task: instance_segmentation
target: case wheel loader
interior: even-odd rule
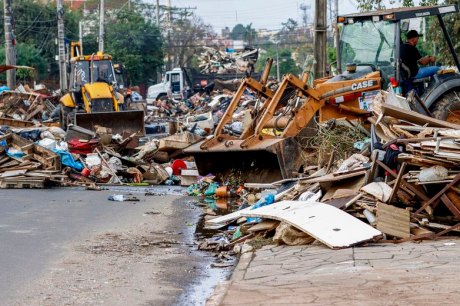
[[[336,76],[313,80],[313,86],[308,86],[308,75],[304,74],[301,79],[291,74],[285,76],[274,93],[266,85],[266,76],[271,67],[268,63],[260,83],[250,78],[245,78],[213,134],[205,140],[189,147],[184,151],[194,156],[200,175],[211,173],[222,179],[234,172],[239,172],[247,182],[270,183],[277,180],[293,177],[301,168],[301,150],[295,138],[317,114],[319,123],[335,118],[360,119],[364,122],[372,114],[359,103],[364,93],[385,89],[392,76],[398,82],[402,82],[401,65],[399,58],[401,32],[407,31],[404,21],[423,16],[436,16],[455,62],[460,71],[460,65],[444,23],[442,15],[450,13],[459,13],[456,5],[449,6],[421,7],[387,10],[339,16],[337,20],[345,25],[341,34],[339,55],[345,72]],[[438,74],[427,81],[420,95],[426,106],[432,110],[440,109],[441,105],[447,109],[441,117],[447,112],[451,113],[457,105],[460,113],[460,101],[450,101],[446,107],[446,97],[451,97],[455,91],[460,93],[460,75],[450,70],[441,70]],[[258,97],[259,102],[253,110],[253,121],[239,137],[226,132],[224,126],[231,121],[233,114],[239,105],[242,94],[246,88],[250,88]]]
[[[69,80],[69,92],[60,99],[61,112],[60,117],[61,121],[61,125],[65,130],[69,124],[74,124],[89,129],[94,130],[96,125],[111,128],[114,133],[123,134],[124,131],[132,134],[138,132],[140,136],[145,134],[144,121],[144,115],[143,111],[125,111],[121,112],[121,106],[124,102],[121,94],[116,91],[118,87],[111,56],[100,52],[92,55],[80,55],[81,48],[75,46],[75,56],[72,57],[70,61],[71,68]]]

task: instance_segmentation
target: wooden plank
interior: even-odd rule
[[[396,196],[399,189],[402,178],[403,175],[407,164],[404,161],[403,164],[401,166],[393,188],[388,203],[392,203]]]
[[[455,179],[441,190],[433,197],[431,199],[425,200],[425,203],[415,212],[412,214],[415,216],[421,212],[424,209],[434,203],[445,194],[445,192],[449,190],[452,186],[456,185],[460,180],[460,174],[458,174]]]
[[[328,174],[320,177],[308,179],[308,178],[304,179],[300,179],[298,180],[305,184],[311,183],[315,183],[330,182],[338,181],[354,177],[365,175],[368,172],[365,169],[358,172],[350,172],[352,173],[338,175]]]
[[[401,238],[406,238],[410,237],[410,215],[409,211],[379,202],[377,205],[377,229],[381,231],[386,234],[396,237]]]
[[[281,201],[274,204],[243,212],[241,216],[252,217],[259,217],[287,222],[302,231],[308,234],[333,249],[348,247],[378,238],[382,233],[371,226],[365,223],[345,212],[330,205],[317,202],[293,201]]]
[[[458,220],[460,220],[460,211],[452,202],[447,196],[448,195],[444,194],[441,197],[441,201],[443,202],[456,218]]]
[[[412,111],[408,111],[404,109],[400,108],[384,103],[382,106],[382,114],[393,117],[399,119],[406,120],[410,122],[422,125],[428,124],[431,127],[440,127],[453,129],[460,130],[460,125],[437,119],[420,114]]]
[[[26,173],[28,171],[26,170],[11,170],[3,172],[0,176],[0,178],[12,177],[22,175]]]
[[[377,150],[375,150],[372,152],[371,159],[372,165],[367,179],[366,184],[373,182],[375,177],[378,164],[376,162],[378,159],[378,154],[379,154]]]
[[[439,138],[444,139],[454,139],[459,137],[443,136],[445,137],[432,137],[420,138],[402,139],[398,139],[397,138],[396,143],[401,144],[415,143],[419,143],[423,141],[435,140]]]
[[[439,237],[451,231],[452,231],[456,230],[460,228],[460,223],[457,223],[457,224],[447,228],[440,232],[436,234],[436,237]]]
[[[26,121],[13,119],[5,118],[0,118],[0,125],[5,125],[7,126],[20,128],[25,127],[33,127],[35,126],[34,122],[30,121]]]
[[[416,187],[409,183],[403,179],[401,179],[401,181],[400,188],[405,189],[403,190],[409,191],[415,194],[420,199],[425,202],[430,200],[431,199],[427,197],[425,193],[420,190]],[[377,161],[378,165],[384,169],[388,173],[395,178],[397,178],[397,175],[386,165],[382,162],[381,161]],[[417,212],[420,213],[420,211],[424,209],[430,214],[432,213],[432,209],[430,205],[426,205]],[[417,213],[412,214],[415,216]]]
[[[355,196],[350,196],[341,198],[326,200],[327,201],[322,200],[324,203],[335,207],[340,209],[345,208],[348,203],[352,200],[356,198],[357,195],[353,195]],[[360,196],[362,195],[360,194],[359,194]]]
[[[438,160],[427,157],[421,157],[410,154],[402,153],[398,155],[398,161],[402,162],[403,161],[409,164],[424,167],[429,167],[439,165],[445,167],[452,167],[452,163],[449,162],[444,159],[443,161]]]
[[[42,180],[31,180],[29,179],[28,181],[12,180],[8,180],[0,181],[0,188],[5,189],[21,189],[40,188],[44,188],[44,181]]]
[[[275,220],[265,220],[255,225],[248,229],[248,232],[253,233],[261,231],[269,231],[274,229],[278,226],[280,222]]]
[[[44,106],[42,105],[37,106],[32,112],[31,112],[26,116],[25,120],[28,121],[33,118],[38,114],[42,112],[44,108]]]
[[[277,187],[272,184],[268,183],[245,183],[244,186],[245,188],[252,189],[276,189]]]
[[[451,201],[455,206],[456,208],[460,210],[460,198],[458,195],[457,191],[454,189],[458,189],[457,188],[453,186],[451,189],[446,192],[446,195]]]

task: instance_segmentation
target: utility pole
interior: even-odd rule
[[[337,73],[340,74],[342,69],[341,70],[342,66],[340,55],[340,48],[339,44],[340,32],[339,27],[337,22],[338,12],[338,0],[334,0],[334,40],[336,51],[336,57]]]
[[[160,15],[159,0],[156,0],[156,12],[157,26],[160,27]]]
[[[315,70],[315,78],[321,78],[326,76],[326,69],[327,61],[326,54],[327,32],[327,4],[326,0],[315,0],[315,23],[314,28],[315,32],[314,37],[314,56],[316,61]]]
[[[100,7],[99,26],[99,48],[98,48],[100,52],[104,52],[104,11],[104,0],[100,0]]]
[[[12,0],[4,0],[4,21],[5,43],[5,53],[6,65],[16,65],[16,58],[15,41],[12,11]],[[7,85],[10,89],[14,89],[16,86],[16,73],[15,69],[11,69],[6,72],[7,76]]]
[[[61,91],[66,91],[67,87],[66,60],[65,55],[66,54],[65,49],[65,45],[64,38],[65,40],[64,25],[64,17],[63,0],[57,0],[56,5],[57,3],[58,31],[58,55],[59,61],[60,83],[60,87]]]
[[[167,70],[171,70],[172,69],[171,46],[171,32],[172,28],[171,19],[171,0],[166,0],[166,10],[167,34],[168,43],[167,60]]]
[[[81,19],[79,22],[79,39],[81,54],[85,54],[83,52],[83,42],[82,44],[83,36],[83,22]]]

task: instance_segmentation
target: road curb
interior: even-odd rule
[[[230,280],[224,281],[219,282],[214,289],[213,292],[207,300],[205,306],[218,306],[221,304],[225,297],[229,288],[233,282],[243,280],[247,269],[250,263],[255,256],[255,252],[249,252],[241,255],[237,265],[230,278]]]

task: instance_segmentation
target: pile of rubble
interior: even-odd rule
[[[124,185],[181,184],[181,170],[189,170],[188,174],[184,175],[183,184],[197,176],[194,163],[180,159],[182,149],[200,140],[200,136],[187,132],[178,133],[161,139],[153,139],[144,143],[140,142],[143,138],[135,133],[130,135],[113,134],[110,129],[103,127],[97,127],[95,132],[78,126],[70,126],[67,133],[58,127],[39,126],[22,128],[2,126],[0,130],[0,182],[1,188],[43,188],[49,186],[83,186],[93,189],[97,189],[101,186],[111,184]]]
[[[249,49],[239,52],[226,52],[216,49],[208,47],[204,47],[204,52],[199,57],[199,67],[202,73],[210,74],[239,73],[245,72],[249,70],[253,71],[255,62],[257,61],[259,49]]]
[[[182,101],[169,100],[165,101],[156,101],[154,107],[147,114],[145,121],[147,126],[157,126],[166,119],[177,123],[191,132],[201,136],[206,136],[211,134],[214,128],[219,122],[232,100],[233,92],[225,89],[220,91],[214,91],[210,94],[202,93],[198,93],[189,98]],[[233,123],[227,127],[232,133],[241,134],[244,128],[251,119],[250,112],[253,107],[257,102],[258,98],[257,95],[250,91],[246,91],[241,98],[242,106],[235,111]]]
[[[24,121],[32,121],[36,120],[41,121],[45,121],[50,120],[53,113],[59,103],[59,96],[54,96],[47,92],[46,88],[40,87],[36,90],[32,90],[27,85],[23,86],[21,85],[14,91],[5,90],[0,94],[0,117]]]
[[[332,153],[329,162],[320,167],[309,167],[307,172],[297,178],[266,184],[246,184],[234,187],[222,185],[206,180],[189,188],[189,193],[207,198],[207,203],[231,197],[239,200],[226,207],[227,213],[220,216],[222,206],[206,211],[206,228],[220,231],[213,237],[200,243],[202,249],[228,252],[248,250],[262,240],[291,245],[321,243],[334,249],[380,241],[402,242],[410,240],[437,239],[448,234],[458,234],[460,230],[460,126],[412,111],[418,102],[382,92],[374,98],[372,109],[374,116],[368,119],[374,124],[375,133],[362,141],[366,146],[359,145],[360,153],[355,153],[344,160],[335,160]],[[225,188],[225,192],[217,192],[220,188]]]

